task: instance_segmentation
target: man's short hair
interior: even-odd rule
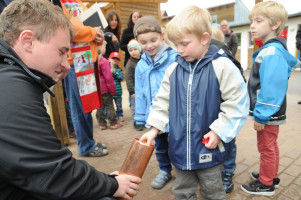
[[[71,41],[74,36],[74,32],[73,27],[69,19],[65,15],[62,10],[62,9],[46,0],[19,0],[17,1],[12,1],[3,11],[0,16],[0,38],[7,42],[10,46],[14,46],[15,43],[21,32],[25,30],[30,30],[34,32],[35,36],[38,41],[48,41],[56,32],[58,28],[62,28],[65,30],[69,30]]]
[[[162,33],[160,22],[154,17],[152,16],[144,16],[140,18],[136,21],[133,31],[134,35],[137,38],[138,35],[145,33],[153,32]]]
[[[288,18],[288,14],[286,9],[285,9],[283,5],[277,2],[271,1],[264,1],[266,2],[261,2],[256,4],[253,8],[249,14],[249,20],[252,21],[252,18],[257,15],[262,15],[262,16],[267,18],[269,21],[270,26],[272,26],[276,24],[277,20],[279,20],[281,21],[280,25],[276,31],[277,36],[279,36],[282,32],[284,28],[286,22]]]
[[[200,39],[201,39],[204,32],[208,32],[211,36],[212,32],[211,27],[211,16],[207,10],[196,6],[188,6],[188,7],[184,9],[170,21],[167,25],[166,30],[168,39],[173,42],[180,39],[183,35],[184,34],[193,34]]]

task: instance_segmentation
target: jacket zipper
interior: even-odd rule
[[[190,71],[188,83],[187,92],[187,170],[191,170],[191,134],[191,90],[193,79],[194,74],[196,67],[201,60],[202,59],[198,60],[192,70],[191,65],[189,62],[189,67]]]

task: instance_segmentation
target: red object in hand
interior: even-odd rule
[[[207,144],[209,141],[209,136],[207,139],[203,138],[202,141],[203,144]]]

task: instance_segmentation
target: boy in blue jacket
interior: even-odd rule
[[[167,24],[167,36],[175,45],[179,54],[174,64],[167,68],[160,88],[155,98],[146,124],[153,128],[141,137],[140,141],[149,144],[154,138],[161,135],[168,123],[170,127],[169,142],[169,153],[172,163],[175,167],[176,177],[173,188],[173,192],[176,199],[198,199],[194,191],[199,183],[202,199],[226,199],[226,194],[222,184],[222,175],[223,163],[232,149],[234,139],[246,120],[249,106],[249,99],[246,85],[238,69],[225,54],[223,50],[218,48],[214,45],[210,45],[211,33],[211,17],[208,11],[196,6],[190,6],[182,11]]]
[[[298,65],[298,60],[287,51],[286,43],[285,39],[278,37],[282,32],[288,17],[286,9],[279,3],[272,1],[257,3],[249,15],[251,33],[255,39],[259,38],[263,41],[263,46],[253,54],[253,65],[248,84],[248,90],[250,98],[250,109],[249,114],[254,121],[254,128],[257,133],[257,145],[260,156],[260,167],[259,172],[252,172],[251,177],[255,180],[247,184],[242,184],[241,189],[245,192],[250,194],[270,196],[275,195],[275,188],[278,188],[280,180],[278,177],[279,161],[279,150],[277,140],[279,132],[279,125],[285,124],[286,116],[286,94],[288,86],[288,79],[294,66]]]
[[[163,36],[160,24],[158,20],[152,16],[145,16],[137,20],[134,27],[134,35],[139,43],[144,53],[142,54],[141,58],[136,67],[135,72],[135,112],[134,119],[137,126],[145,125],[149,114],[149,110],[161,84],[162,79],[165,73],[166,68],[174,62],[177,52],[163,42]],[[160,169],[159,173],[151,184],[154,189],[160,189],[164,187],[167,182],[171,180],[171,172],[172,168],[168,153],[168,134],[164,134],[159,137],[157,137],[155,143],[156,155]],[[164,132],[168,133],[169,129],[167,126]]]

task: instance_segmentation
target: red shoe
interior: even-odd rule
[[[75,138],[76,140],[76,136],[75,131],[71,131],[73,132],[69,132],[69,138]]]
[[[115,124],[110,126],[111,131],[112,130],[116,129],[123,126],[122,125],[120,122],[118,122]]]
[[[107,127],[104,125],[100,125],[100,129],[102,130],[106,130]]]

